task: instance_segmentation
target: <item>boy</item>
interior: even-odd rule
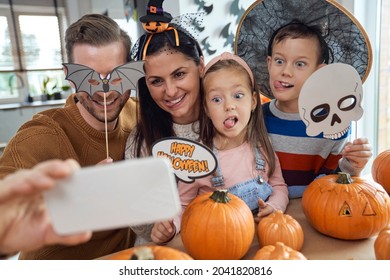
[[[339,6],[328,1],[306,1],[265,0],[253,8],[256,13],[255,17],[248,13],[242,21],[241,30],[242,34],[238,35],[238,54],[251,63],[251,67],[259,77],[263,93],[275,99],[263,105],[266,125],[276,152],[280,161],[284,178],[288,186],[290,198],[300,198],[309,183],[313,181],[318,175],[333,173],[339,170],[358,176],[372,155],[371,147],[366,138],[359,138],[351,143],[347,142],[348,133],[338,139],[326,139],[321,136],[309,137],[306,133],[306,127],[299,114],[298,105],[299,94],[302,86],[308,77],[319,68],[334,61],[352,64],[360,73],[363,80],[368,75],[370,52],[368,51],[369,41],[364,37],[365,33],[359,30],[360,25],[355,24],[354,18]],[[251,55],[250,46],[260,47],[252,42],[248,43],[250,37],[245,33],[256,28],[248,28],[244,21],[250,18],[251,22],[247,24],[261,24],[256,19],[268,20],[264,13],[275,20],[256,30],[256,41],[263,37],[270,38],[265,52],[267,62],[266,67],[269,73],[269,78],[256,67]],[[348,37],[348,32],[354,32],[359,43],[359,48],[355,48],[345,41]],[[270,16],[270,13],[279,11],[276,7],[284,7],[283,16],[279,15]],[[344,46],[349,46],[350,50],[341,50],[341,56],[337,51]],[[325,41],[324,33],[334,41]],[[368,61],[357,61],[363,57]],[[352,56],[356,61],[349,61]],[[267,32],[273,35],[267,37]],[[343,58],[343,52],[348,54]],[[261,54],[258,58],[261,64]]]

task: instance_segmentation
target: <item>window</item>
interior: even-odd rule
[[[27,100],[28,97],[36,99],[47,94],[52,95],[55,91],[60,91],[68,86],[64,79],[64,74],[62,69],[65,53],[61,38],[61,32],[65,27],[65,21],[64,8],[60,6],[54,9],[54,3],[61,5],[63,1],[42,0],[33,2],[12,0],[12,6],[9,5],[8,1],[0,0],[0,103],[22,102]]]
[[[380,59],[379,63],[380,65],[379,90],[378,115],[378,152],[381,152],[385,150],[390,149],[390,46],[390,5],[389,1],[382,1],[381,14],[381,23],[380,28],[381,32],[380,45]]]
[[[377,115],[378,93],[378,70],[379,45],[378,40],[381,36],[378,32],[378,27],[380,16],[378,18],[378,13],[381,0],[372,0],[368,1],[360,0],[339,0],[338,2],[345,6],[349,11],[353,13],[356,18],[364,28],[370,40],[372,49],[372,66],[369,74],[363,85],[363,100],[362,104],[364,111],[362,118],[358,121],[352,124],[352,133],[350,141],[360,137],[368,138],[369,142],[373,148],[373,155],[363,171],[362,175],[370,176],[372,163],[378,151],[378,128]]]

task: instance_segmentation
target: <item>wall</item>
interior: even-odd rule
[[[174,18],[186,13],[191,13],[204,12],[212,7],[212,11],[205,17],[202,26],[206,27],[199,35],[197,39],[201,42],[204,40],[202,44],[205,48],[205,57],[206,61],[215,53],[225,51],[233,51],[232,45],[238,22],[241,15],[253,2],[253,0],[234,0],[216,1],[182,0],[178,1],[170,0],[166,0],[163,4],[164,10],[170,13]],[[65,0],[68,14],[68,22],[73,22],[86,13],[92,12],[101,13],[106,10],[109,10],[109,15],[115,18],[120,18],[122,10],[120,8],[124,0],[114,0],[110,1],[100,0],[86,0],[82,1],[74,0]],[[137,0],[138,17],[144,15],[147,7],[148,0]],[[222,35],[224,28],[227,32],[228,35]],[[227,39],[222,36],[229,36]],[[218,21],[214,19],[224,19]]]
[[[201,45],[204,53],[206,62],[215,54],[225,51],[233,51],[233,42],[237,27],[241,16],[244,12],[254,1],[252,0],[236,0],[214,1],[184,0],[180,0],[178,5],[173,4],[177,1],[164,1],[164,10],[171,12],[173,17],[176,17],[182,14],[202,12],[206,13],[202,23],[200,23],[204,30],[198,34],[197,38]],[[171,5],[177,8],[170,9]]]

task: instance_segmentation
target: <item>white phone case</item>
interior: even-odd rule
[[[90,230],[97,231],[167,220],[176,216],[181,210],[180,202],[175,177],[169,161],[163,158],[145,158],[141,159],[127,160],[114,163],[83,168],[77,171],[69,178],[60,182],[56,187],[44,194],[45,200],[55,231],[60,234],[70,234]]]

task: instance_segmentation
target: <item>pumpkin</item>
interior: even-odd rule
[[[377,260],[390,260],[390,227],[385,227],[387,228],[382,229],[376,238],[374,243],[374,247],[375,255]]]
[[[150,22],[142,23],[142,25],[144,30],[149,33],[159,33],[165,31],[168,27],[169,23],[165,22],[157,21],[148,21]]]
[[[291,248],[291,247],[287,246],[282,242],[276,242],[276,244],[274,245],[269,245],[265,246],[258,250],[253,258],[253,260],[306,260],[307,258],[300,252]]]
[[[167,246],[153,245],[141,245],[143,246],[138,246],[117,252],[104,257],[99,259],[108,260],[192,260],[192,258],[187,254],[181,251]]]
[[[371,168],[373,180],[378,183],[390,194],[390,149],[380,153],[374,160]]]
[[[320,232],[326,235],[336,238],[350,240],[362,239],[370,237],[376,234],[388,224],[390,215],[390,198],[383,188],[372,181],[369,181],[359,177],[352,177],[347,173],[340,172],[339,174],[327,175],[319,178],[310,183],[303,194],[302,201],[302,205],[303,211],[309,223]]]
[[[275,245],[277,241],[281,242],[295,250],[301,250],[303,244],[304,238],[304,234],[301,226],[291,215],[285,214],[280,210],[278,210],[264,218],[259,222],[258,227],[257,235],[260,246]]]
[[[181,239],[186,250],[194,259],[211,260],[223,260],[221,259],[236,260],[241,259],[248,251],[254,238],[255,227],[253,215],[250,209],[243,200],[225,190],[215,190],[217,191],[204,193],[199,195],[194,199],[190,203],[184,211],[182,216],[181,229]]]

